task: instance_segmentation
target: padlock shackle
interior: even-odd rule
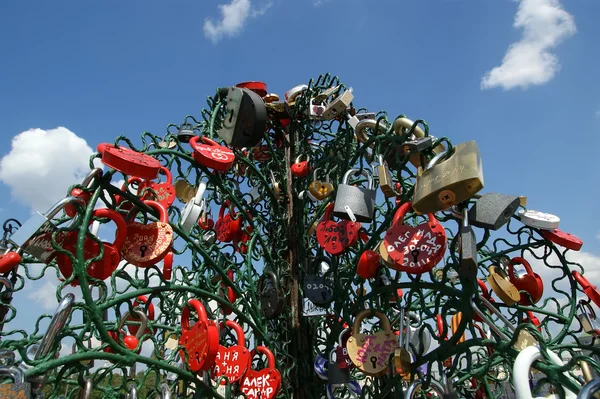
[[[511,280],[515,278],[514,271],[514,265],[520,264],[524,267],[528,275],[530,275],[534,276],[535,274],[532,269],[531,266],[528,261],[521,257],[513,257],[510,261],[507,267],[508,269],[508,273]]]
[[[394,132],[398,135],[402,135],[402,127],[409,130],[413,127],[414,123],[413,121],[407,118],[403,117],[395,118],[392,128]],[[412,134],[417,138],[421,138],[426,136],[426,133],[417,125],[415,125]]]
[[[449,151],[448,149],[444,149],[438,153],[427,163],[425,168],[424,171],[428,170],[432,168],[436,165],[442,160],[445,160],[448,156],[449,158]]]
[[[194,309],[198,315],[198,321],[208,324],[208,319],[206,311],[204,306],[199,300],[195,299],[190,299],[186,305],[183,308],[181,316],[181,325],[182,329],[189,330],[189,324],[190,308]]]
[[[412,383],[407,390],[405,394],[405,399],[413,399],[417,392],[417,388],[420,388],[424,384],[423,380],[419,379]],[[443,397],[445,393],[444,387],[438,382],[432,379],[431,379],[429,384],[431,389],[435,391],[441,397]]]
[[[343,339],[344,335],[352,331],[351,330],[349,327],[345,327],[340,333],[338,337],[338,344],[340,347],[343,346]]]
[[[589,318],[590,316],[594,318],[596,318],[596,314],[593,308],[589,302],[590,301],[579,300],[577,305],[584,315],[585,315]]]
[[[51,220],[67,205],[74,202],[78,202],[81,206],[86,207],[86,202],[83,198],[75,196],[67,196],[56,203],[45,213],[43,215],[46,219]]]
[[[162,171],[165,176],[165,182],[170,185],[172,184],[172,175],[170,171],[167,167],[163,166],[161,166],[159,170]],[[160,175],[160,172],[159,173]]]
[[[0,276],[0,284],[5,286],[6,288],[5,292],[8,291],[13,291],[13,284],[8,278]],[[0,291],[1,293],[1,289]]]
[[[350,176],[359,175],[359,174],[367,178],[368,184],[368,189],[370,190],[374,190],[374,184],[372,176],[370,172],[369,172],[365,169],[350,169],[344,174],[341,185],[342,184],[346,185],[350,185],[348,183]]]
[[[83,389],[81,390],[79,395],[79,399],[90,399],[93,389],[93,381],[91,377],[87,377],[85,381]]]
[[[600,391],[600,379],[595,379],[586,383],[580,391],[577,397],[578,399],[581,398],[583,399],[592,398],[594,394]]]
[[[135,384],[134,383],[130,383],[128,386],[128,392],[126,396],[126,399],[137,399],[137,388]]]
[[[232,320],[226,320],[225,322],[221,322],[220,325],[221,328],[228,327],[235,331],[237,339],[237,345],[240,346],[245,347],[246,345],[245,336],[243,330],[243,328],[236,322]]]
[[[107,218],[115,223],[116,227],[115,238],[112,244],[109,244],[119,251],[122,247],[127,237],[127,223],[121,213],[107,208],[101,208],[93,211],[92,218]],[[94,222],[90,219],[90,223]]]
[[[378,131],[384,134],[388,133],[388,127],[386,121],[383,119],[379,120],[373,119],[363,119],[357,123],[354,129],[357,140],[364,143],[369,140],[369,136],[365,133],[365,129],[369,128],[373,130],[377,127]]]
[[[144,295],[140,295],[134,300],[133,304],[133,308],[140,307],[144,312],[149,320],[154,320],[155,316],[155,310],[154,306],[152,302],[148,302],[148,298]],[[145,310],[145,309],[147,307],[147,314]],[[141,305],[146,305],[147,303],[147,306],[140,306]]]
[[[140,338],[146,331],[148,323],[148,318],[145,312],[144,312],[139,308],[134,308],[132,312],[136,313],[139,318],[140,322],[140,327],[136,332],[134,336],[139,340]],[[127,320],[134,320],[132,314],[127,310],[121,317],[117,330],[119,333],[123,329]]]
[[[392,222],[392,226],[396,225],[399,221],[403,224],[404,222],[404,218],[407,212],[412,209],[412,203],[409,201],[402,204],[396,211]]]
[[[143,203],[147,206],[159,212],[159,222],[164,223],[168,223],[168,214],[165,207],[160,203],[156,201],[150,200],[143,200]]]
[[[203,198],[207,187],[207,183],[204,180],[200,181],[199,185],[194,197],[193,202],[194,205],[200,206],[203,201]]]
[[[12,378],[16,385],[17,384],[23,384],[25,381],[25,375],[24,371],[17,367],[10,367],[6,368],[2,367],[1,369],[0,367],[0,376],[7,376],[11,378]]]
[[[474,302],[473,296],[470,300],[471,306],[475,313],[480,317],[482,321],[486,323],[491,330],[495,333],[503,340],[511,341],[509,340],[512,339],[503,332],[490,320],[487,317],[478,307]],[[513,333],[517,329],[509,323],[510,322],[488,301],[483,296],[479,296],[479,298],[484,305],[494,314],[498,316],[506,325]]]
[[[75,298],[72,293],[68,293],[61,301],[56,309],[55,313],[51,320],[47,330],[40,342],[39,346],[35,353],[33,360],[38,360],[44,357],[49,353],[55,342],[57,336],[64,328],[71,313]]]
[[[376,310],[370,309],[364,309],[359,312],[356,316],[355,320],[352,327],[352,334],[355,336],[360,334],[360,325],[365,318],[368,317],[373,316],[379,319],[381,323],[382,328],[384,332],[391,333],[391,326],[389,320],[384,313]]]
[[[482,292],[482,296],[486,298],[487,299],[491,298],[490,297],[489,291],[486,285],[481,279],[477,278],[477,283]]]
[[[261,353],[265,355],[267,358],[267,367],[269,368],[276,369],[276,365],[275,358],[271,350],[268,348],[264,346],[257,346],[252,352],[252,356],[253,358],[256,353]]]
[[[94,179],[98,178],[98,179],[102,177],[104,171],[100,168],[93,168],[83,180],[81,184],[82,187],[89,188]]]
[[[310,155],[306,154],[301,154],[297,156],[294,163],[296,164],[300,163],[301,161],[301,159],[304,155],[306,158],[306,160],[302,162],[309,162],[310,160]]]
[[[437,314],[436,317],[436,323],[438,331],[438,337],[443,338],[446,340],[447,340],[447,333],[442,336],[443,332],[444,320],[441,314]]]

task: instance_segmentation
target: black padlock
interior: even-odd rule
[[[283,298],[281,294],[278,278],[273,271],[265,270],[263,274],[259,279],[257,288],[260,299],[260,307],[262,315],[267,319],[272,319],[278,316],[283,308]]]
[[[305,276],[303,284],[304,296],[316,305],[318,306],[325,307],[333,301],[333,289],[330,281],[327,277],[327,270],[324,270],[323,263],[327,264],[327,268],[329,271],[329,265],[327,261],[318,257],[313,263],[310,273]]]
[[[180,128],[177,134],[177,138],[179,142],[184,143],[189,143],[190,139],[196,136],[196,134],[193,129],[193,127],[188,124],[183,124]]]
[[[222,124],[222,128],[218,130],[218,135],[230,146],[239,148],[244,147],[249,148],[254,146],[260,142],[266,129],[267,117],[266,105],[260,96],[252,91],[244,88],[230,87],[227,97],[226,114]]]
[[[328,367],[327,371],[328,383],[334,387],[338,387],[350,382],[350,368],[340,368],[338,364],[337,357],[337,352],[335,348],[330,351],[328,362]]]
[[[409,155],[413,154],[420,153],[432,147],[433,143],[433,139],[430,135],[426,137],[416,138],[415,140],[411,140],[403,143],[402,146],[402,151],[404,155]]]
[[[496,230],[505,225],[518,208],[520,204],[520,197],[496,193],[486,193],[479,198],[469,211],[469,220],[471,225],[480,228]]]
[[[477,275],[478,262],[477,253],[477,243],[475,235],[469,222],[468,209],[466,206],[463,211],[463,216],[461,225],[459,230],[460,236],[460,259],[461,271],[466,280],[474,283]]]

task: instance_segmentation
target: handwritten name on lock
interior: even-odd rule
[[[359,312],[353,325],[352,336],[349,338],[346,346],[348,354],[352,362],[364,373],[372,376],[376,376],[386,372],[389,357],[394,351],[397,344],[395,335],[392,331],[389,321],[385,315],[381,312],[367,309]],[[383,330],[373,334],[363,334],[359,332],[360,324],[364,318],[371,316],[371,315],[379,319]]]
[[[435,175],[431,176],[431,178],[426,180],[415,186],[415,190],[423,191],[427,187],[438,182],[438,181],[447,179],[451,176],[458,175],[462,173],[465,169],[465,165],[460,165],[450,170],[448,170],[444,173],[439,175]]]

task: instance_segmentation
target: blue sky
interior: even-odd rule
[[[354,104],[372,111],[387,110],[392,118],[402,113],[413,119],[426,119],[434,136],[448,136],[455,143],[475,139],[482,153],[486,190],[528,196],[528,207],[561,216],[561,228],[584,239],[583,252],[575,255],[600,274],[600,230],[596,207],[600,193],[596,150],[600,144],[600,92],[599,1],[590,0],[423,0],[419,1],[299,0],[254,0],[53,2],[25,1],[0,3],[0,118],[2,125],[0,132],[0,221],[12,215],[24,220],[32,207],[42,210],[65,193],[66,188],[85,173],[88,156],[99,142],[108,142],[122,134],[137,139],[144,130],[163,135],[167,123],[180,123],[186,114],[197,115],[215,88],[251,80],[266,81],[269,91],[279,94],[322,73],[333,73],[354,90]],[[26,297],[47,304],[42,295]]]

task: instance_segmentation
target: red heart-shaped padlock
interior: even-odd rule
[[[165,182],[158,183],[151,181],[148,182],[148,187],[154,191],[155,195],[155,200],[166,208],[169,208],[173,203],[176,197],[175,189],[172,183],[172,176],[168,168],[161,166],[160,170],[164,173],[166,177]]]
[[[180,355],[181,359],[187,359],[187,364],[192,372],[198,372],[204,370],[208,370],[214,365],[219,343],[219,333],[216,325],[213,320],[208,320],[204,305],[196,299],[191,299],[183,309],[181,316],[181,335],[179,339],[179,343],[184,349],[180,350]],[[194,309],[198,315],[198,319],[194,325],[190,328],[189,323],[190,307]]]
[[[389,257],[394,263],[387,265],[395,269],[414,274],[422,274],[432,269],[441,260],[446,249],[447,240],[445,230],[433,214],[428,214],[428,222],[416,226],[412,226],[404,224],[404,218],[406,214],[412,207],[412,202],[406,202],[399,207],[394,216],[391,228],[387,231],[384,240],[384,244],[387,249]]]
[[[132,351],[138,347],[142,333],[139,329],[135,336],[126,334],[123,328],[126,322],[131,319],[131,315],[129,312],[125,312],[122,316],[116,331],[108,331],[109,336],[118,343],[120,336],[123,336],[123,343],[126,348]],[[138,308],[134,308],[132,312],[136,313],[141,323],[141,327],[145,332],[148,320],[145,313]],[[111,353],[115,353],[113,349],[108,345],[104,350],[104,352]],[[135,353],[141,353],[141,344]]]
[[[116,147],[115,145],[107,143],[102,143],[97,146],[98,151],[101,155],[101,162],[110,167],[126,175],[139,177],[145,179],[153,179],[157,177],[161,166],[160,162],[153,157],[140,152],[137,152],[125,147]]]
[[[225,210],[231,204],[227,199],[220,208],[219,213],[219,217],[215,225],[216,238],[221,242],[230,242],[234,240],[239,238],[241,234],[241,230],[242,220],[238,212],[235,219],[231,215],[231,213],[224,214]]]
[[[0,256],[0,273],[6,273],[10,271],[20,263],[22,258],[18,253],[12,251],[7,253]]]
[[[240,387],[241,392],[246,395],[246,399],[271,399],[276,396],[281,386],[281,376],[275,365],[275,359],[273,353],[267,348],[263,346],[258,346],[252,354],[253,357],[255,351],[266,355],[268,360],[268,367],[258,371],[252,370],[248,370],[242,380]]]
[[[148,309],[146,313],[147,321],[153,321],[155,317],[155,312],[154,305],[150,302],[148,305]],[[141,305],[139,304],[146,304],[148,301],[148,297],[141,295],[136,298],[133,303],[133,309]],[[140,326],[136,325],[128,325],[127,327],[130,333],[137,336],[139,329],[140,331]],[[139,335],[153,335],[153,328],[148,327]],[[131,315],[130,318],[131,321],[141,321],[139,317]]]
[[[520,299],[519,303],[522,305],[527,306],[537,303],[541,298],[543,294],[543,282],[541,278],[538,274],[534,273],[528,261],[520,257],[513,257],[508,265],[508,273],[510,282],[520,291],[527,291],[531,297],[530,301],[528,294],[520,293]],[[514,264],[522,264],[528,273],[519,278],[514,275]]]
[[[160,203],[153,201],[142,201],[148,206],[158,211],[159,215],[159,222],[144,224],[133,222],[127,223],[127,236],[122,248],[123,256],[128,262],[139,267],[148,267],[155,264],[164,258],[170,250],[173,238],[173,231],[168,222],[167,210]]]
[[[353,222],[348,220],[344,220],[337,222],[331,220],[333,208],[335,203],[333,202],[327,206],[322,220],[317,227],[316,237],[319,244],[326,252],[336,256],[340,255],[346,251],[347,249],[355,244],[359,237],[359,230],[362,225],[358,222]]]
[[[238,344],[228,347],[220,345],[219,344],[214,366],[212,370],[212,378],[215,380],[223,376],[227,377],[230,383],[234,383],[241,379],[251,365],[251,352],[245,347],[245,339],[242,327],[237,323],[231,320],[226,320],[226,322],[221,324],[222,330],[226,326],[232,328],[236,333]],[[222,386],[226,382],[222,380]]]
[[[234,153],[229,149],[216,143],[216,142],[208,138],[195,136],[189,142],[193,150],[193,156],[197,163],[209,168],[219,171],[226,171],[230,169],[235,159]],[[203,144],[198,144],[198,140],[202,140]]]
[[[114,222],[116,226],[115,239],[113,243],[109,243],[103,242],[104,254],[101,259],[90,263],[87,269],[87,273],[90,277],[101,280],[107,279],[118,267],[121,260],[120,251],[125,241],[127,234],[127,226],[125,220],[121,214],[113,210],[103,208],[94,210],[92,214],[92,218],[107,218]],[[96,241],[89,237],[85,237],[83,247],[83,254],[84,260],[88,260],[98,256],[100,253],[100,246]],[[70,257],[64,253],[57,253],[56,260],[60,271],[65,278],[69,278],[73,272],[73,265]],[[63,248],[76,256],[78,231],[70,231],[66,236],[63,242]],[[71,283],[72,287],[79,285],[79,279],[74,279]]]
[[[296,158],[296,159],[295,163],[291,165],[291,172],[293,176],[300,178],[307,177],[310,172],[311,169],[309,163],[310,158],[307,154],[305,161],[300,161],[302,155],[301,155]]]
[[[356,271],[357,275],[365,279],[369,279],[375,277],[381,265],[381,260],[378,252],[370,250],[365,250],[361,255],[359,259],[358,265]]]

